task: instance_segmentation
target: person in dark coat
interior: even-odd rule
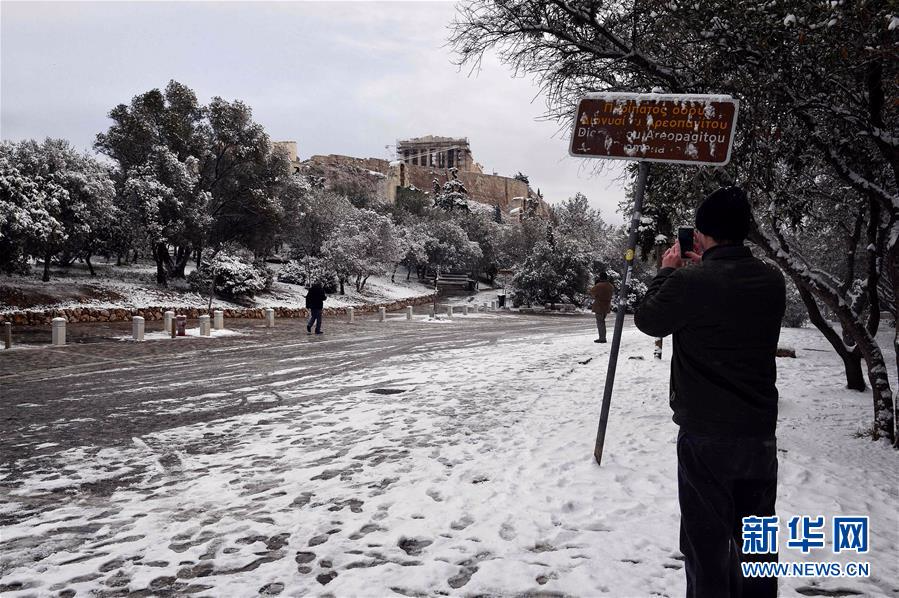
[[[307,333],[311,333],[313,324],[315,324],[315,334],[321,334],[323,304],[327,297],[320,282],[315,282],[307,292],[306,301],[306,306],[310,311],[310,317],[307,323]]]
[[[778,408],[775,356],[785,304],[785,281],[778,269],[754,257],[743,241],[748,233],[751,215],[746,194],[736,186],[717,190],[705,199],[696,212],[694,251],[682,256],[677,243],[664,254],[661,267],[635,314],[635,326],[652,337],[673,336],[670,389],[670,405],[680,428],[677,441],[679,501],[681,513],[680,548],[684,555],[688,597],[776,597],[778,578],[743,578],[740,561],[777,561],[777,554],[743,554],[742,517],[774,515],[777,485],[776,427]],[[694,264],[683,267],[685,260]]]
[[[614,294],[614,286],[609,282],[607,273],[603,271],[598,274],[596,280],[596,284],[588,291],[593,299],[592,310],[595,315],[598,333],[598,338],[593,342],[600,343],[607,343],[606,318],[611,309],[612,302]]]

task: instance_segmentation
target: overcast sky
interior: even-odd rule
[[[618,174],[593,175],[593,162],[567,157],[567,139],[556,124],[537,120],[546,107],[532,80],[512,77],[510,69],[489,56],[479,74],[470,76],[452,64],[450,51],[445,45],[454,10],[453,2],[61,2],[1,2],[0,13],[0,128],[4,140],[52,137],[68,138],[78,148],[90,149],[96,134],[109,127],[108,110],[139,93],[164,86],[172,78],[193,88],[203,103],[215,96],[247,102],[273,140],[297,140],[301,160],[318,153],[391,158],[396,139],[428,135],[468,137],[475,158],[488,171],[511,177],[520,170],[553,203],[582,191],[609,221],[622,222],[616,210],[625,190]]]

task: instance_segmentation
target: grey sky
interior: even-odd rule
[[[545,104],[532,80],[511,77],[511,71],[489,56],[476,76],[458,70],[444,45],[455,9],[451,2],[276,2],[7,2],[0,3],[0,131],[3,139],[62,137],[81,148],[89,149],[96,134],[108,128],[107,111],[117,103],[127,103],[132,96],[176,79],[194,89],[204,103],[214,96],[245,101],[274,140],[297,140],[301,158],[331,153],[365,157],[391,157],[395,139],[429,134],[468,137],[476,160],[489,172],[510,176],[522,170],[551,203],[582,191],[609,221],[621,222],[615,208],[623,195],[623,183],[614,175],[593,176],[593,164],[567,156],[567,142],[555,123],[537,121]]]

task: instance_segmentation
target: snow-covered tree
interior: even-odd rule
[[[399,245],[402,253],[398,265],[403,265],[407,270],[406,280],[410,279],[413,270],[418,271],[422,268],[427,266],[428,260],[427,246],[429,242],[433,243],[435,239],[428,233],[428,227],[425,223],[397,226]]]
[[[426,242],[429,268],[439,271],[448,271],[462,269],[471,270],[482,257],[482,252],[477,243],[470,240],[462,227],[454,221],[433,221],[428,231],[430,238]]]
[[[436,178],[433,182],[434,188],[434,205],[448,212],[452,212],[456,210],[465,211],[469,211],[468,198],[468,192],[461,180],[458,179],[458,168],[449,169],[451,177],[441,186]]]
[[[356,211],[336,228],[329,239],[323,245],[322,250],[323,256],[337,272],[340,282],[340,293],[344,294],[344,284],[353,278],[356,291],[362,292],[369,276],[389,272],[403,254],[395,227],[390,219],[371,210],[362,209]]]
[[[322,188],[313,188],[308,192],[297,192],[291,202],[291,211],[286,211],[288,227],[285,240],[291,245],[291,256],[297,260],[305,256],[322,256],[323,246],[333,235],[335,230],[356,211],[347,198],[332,193]]]
[[[202,239],[210,221],[207,209],[209,194],[199,188],[196,160],[191,158],[183,162],[166,146],[157,146],[144,162],[126,172],[122,194],[135,218],[144,241],[152,250],[157,267],[157,283],[165,285],[169,277],[183,277],[185,267],[194,249],[201,246]],[[170,251],[171,246],[174,250],[174,255]]]
[[[268,252],[278,243],[284,215],[277,195],[290,173],[288,161],[282,153],[273,151],[272,145],[262,126],[253,121],[251,108],[239,101],[230,102],[216,96],[207,106],[201,105],[191,88],[172,80],[163,91],[154,89],[134,97],[128,105],[120,104],[108,114],[113,123],[106,132],[97,136],[95,147],[117,161],[120,192],[124,195],[128,180],[138,172],[144,183],[148,182],[146,172],[155,168],[150,162],[157,161],[162,147],[176,161],[191,170],[197,193],[204,193],[206,217],[202,219],[202,228],[189,234],[190,245],[174,247],[175,257],[167,257],[169,247],[153,246],[159,264],[174,263],[158,280],[163,284],[166,277],[184,277],[184,266],[192,253],[201,254],[204,247],[220,247],[233,241],[251,249],[258,256]],[[133,180],[130,189],[133,198],[134,186]]]
[[[66,192],[54,183],[42,180],[35,180],[20,170],[8,154],[8,144],[3,144],[0,148],[0,265],[7,274],[27,271],[30,256],[37,255],[44,257],[48,266],[50,256],[66,238],[62,223],[59,217],[61,199]]]
[[[49,268],[51,259],[59,257],[66,265],[76,258],[84,258],[93,275],[91,257],[106,247],[120,216],[114,202],[114,188],[107,168],[91,156],[75,151],[66,140],[46,139],[42,144],[32,140],[15,143],[4,143],[0,148],[0,155],[4,161],[9,193],[10,212],[7,216],[9,231],[18,230],[22,240],[16,241],[10,237],[12,246],[20,248],[12,253],[21,259],[30,255],[40,256],[44,262],[43,280],[49,280]]]
[[[539,242],[533,247],[517,270],[512,282],[513,291],[517,302],[536,303],[556,303],[565,299],[578,305],[590,281],[591,259],[575,242],[567,238],[551,242],[545,240]]]

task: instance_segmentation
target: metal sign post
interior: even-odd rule
[[[625,258],[624,276],[618,295],[616,316],[602,403],[594,451],[596,462],[601,465],[604,442],[609,413],[622,332],[625,317],[627,296],[631,274],[633,269],[637,232],[640,220],[646,181],[649,173],[649,163],[641,162],[638,168],[638,175],[636,184],[633,215],[630,224],[628,243]]]
[[[625,259],[624,276],[619,290],[615,324],[594,451],[595,462],[601,463],[630,282],[632,276],[637,234],[642,214],[642,206],[650,162],[679,163],[694,165],[725,166],[730,158],[739,103],[728,96],[612,93],[587,94],[579,103],[575,114],[569,154],[575,157],[634,160],[639,162],[633,210]]]

